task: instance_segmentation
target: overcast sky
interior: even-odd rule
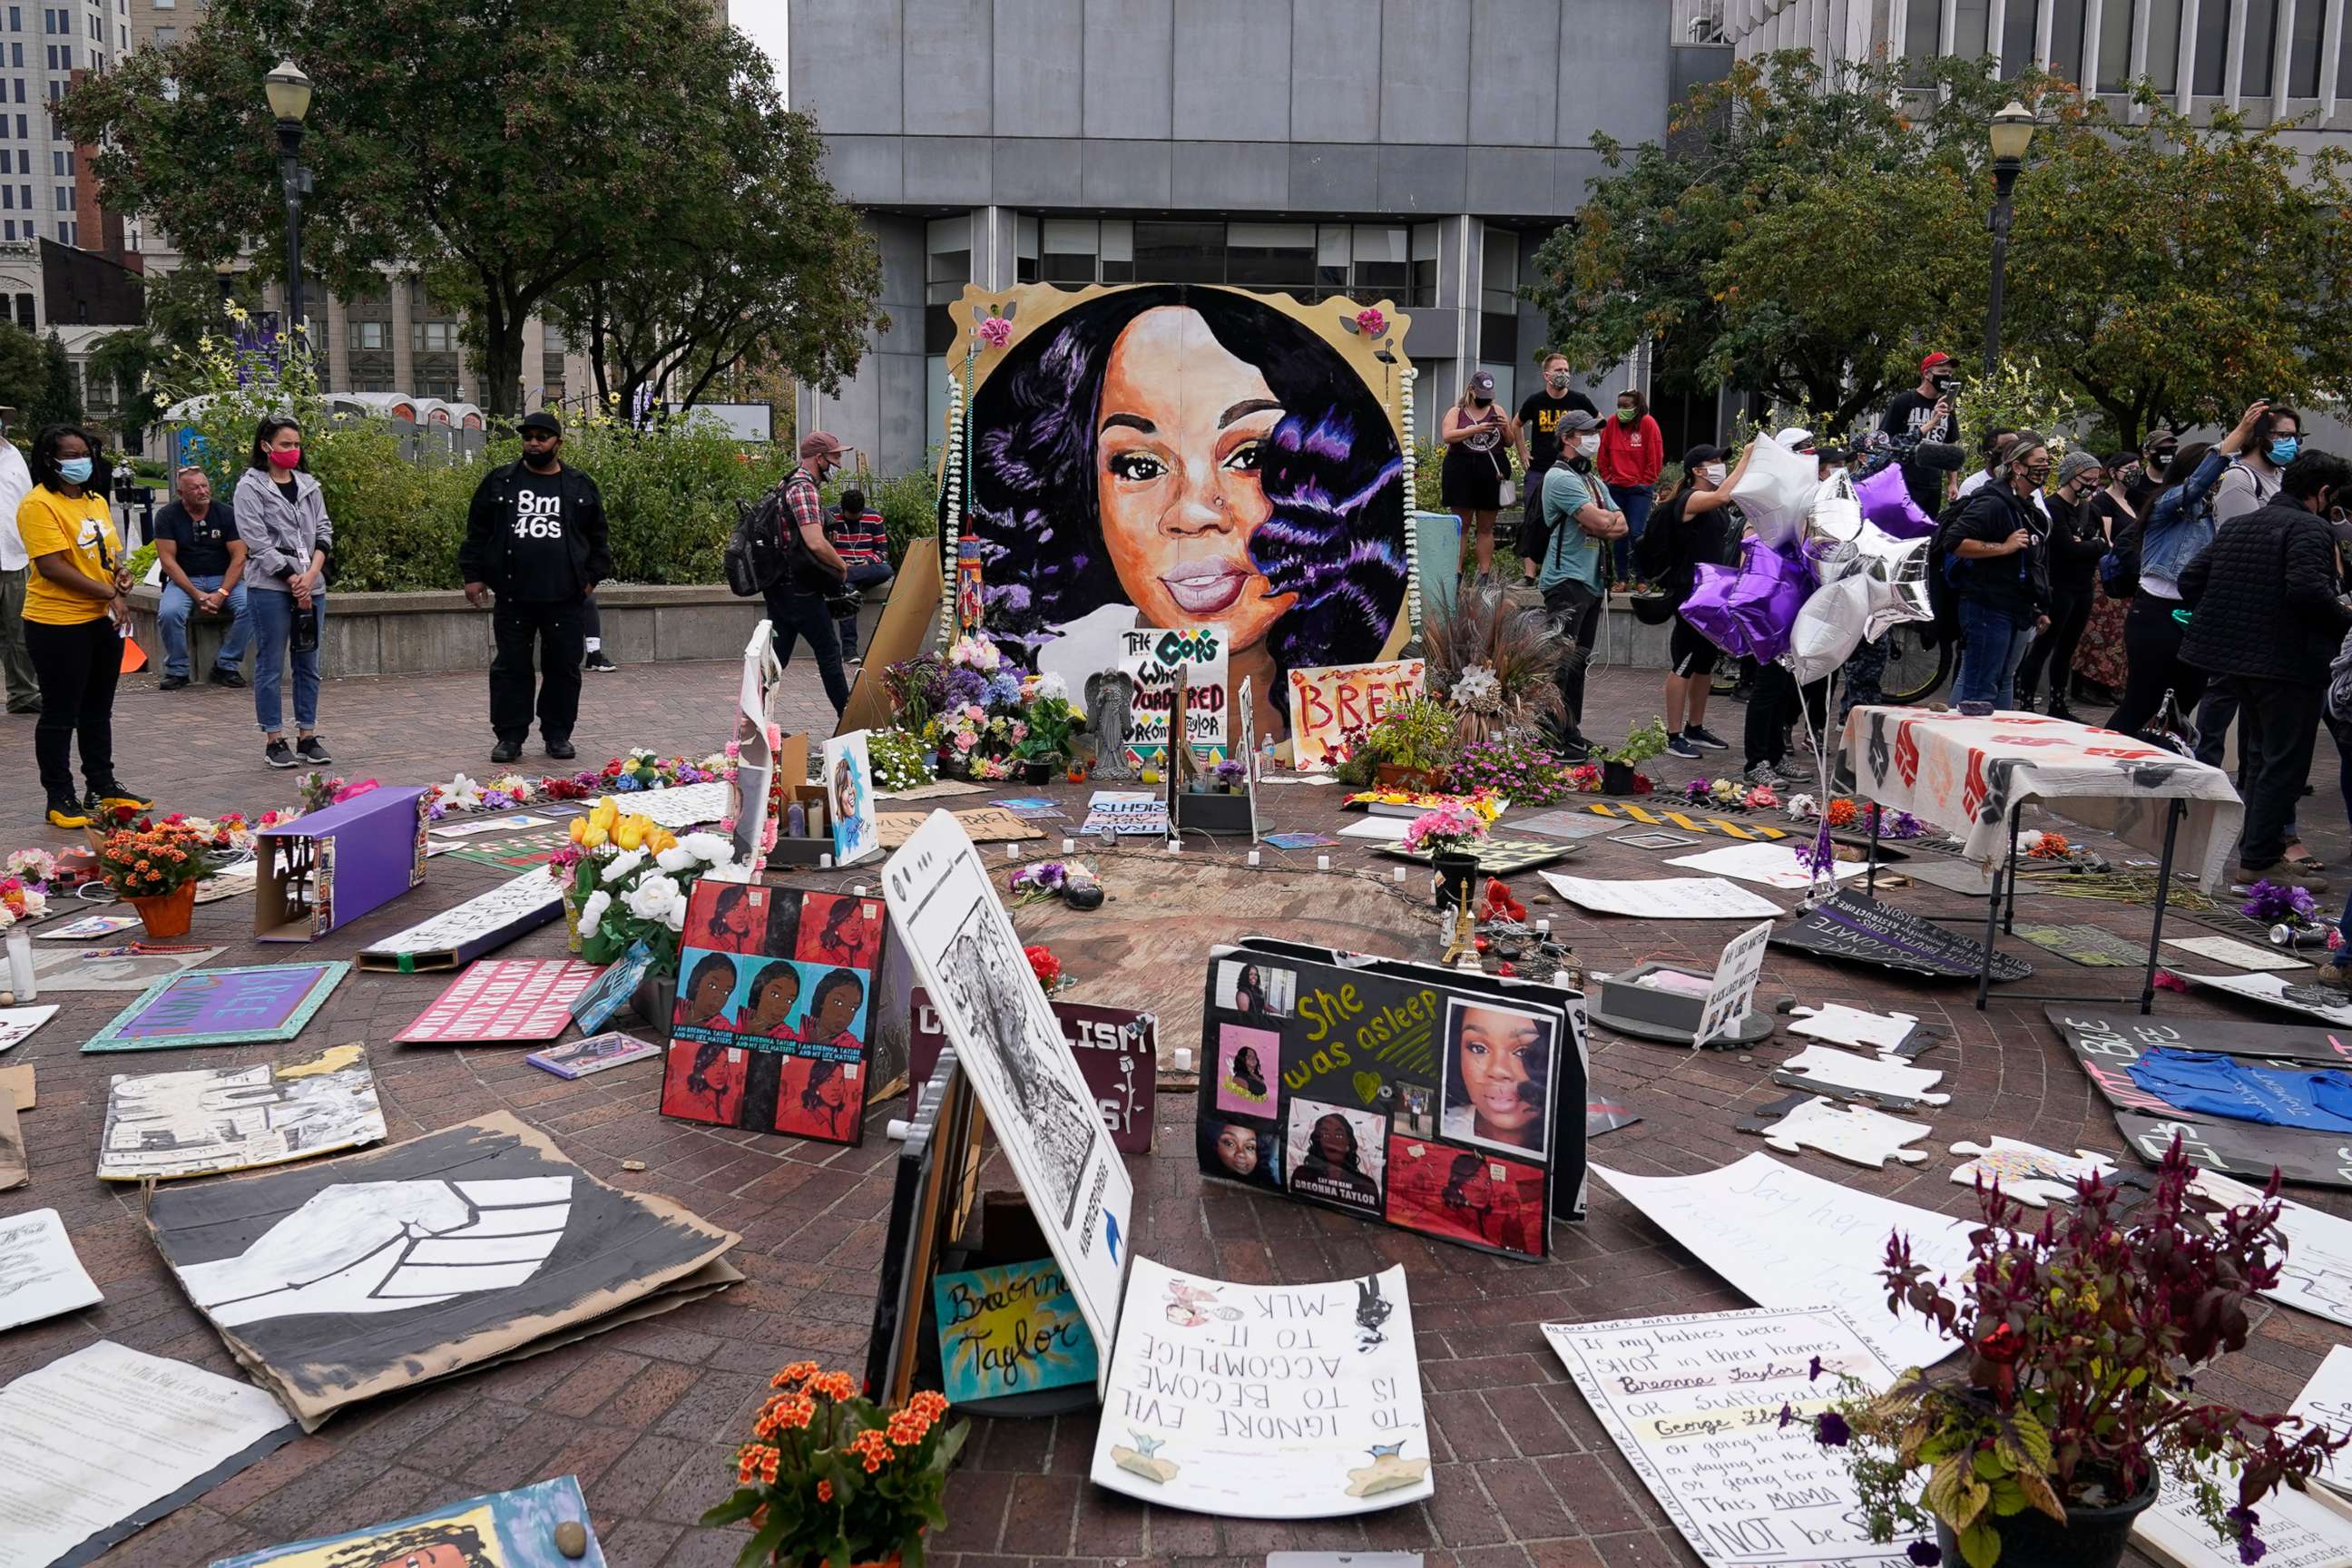
[[[761,46],[772,60],[779,85],[784,85],[787,68],[787,0],[730,0],[729,14],[730,22]]]

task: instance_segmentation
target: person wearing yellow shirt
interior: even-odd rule
[[[30,467],[35,486],[17,510],[16,523],[32,567],[22,610],[26,645],[38,679],[42,706],[35,731],[36,755],[51,825],[66,829],[87,826],[98,807],[149,810],[152,802],[121,785],[113,772],[111,710],[122,658],[121,627],[128,626],[130,578],[106,497],[108,475],[96,458],[97,443],[86,430],[67,424],[45,426],[35,439]],[[71,751],[78,737],[88,795],[77,795]]]

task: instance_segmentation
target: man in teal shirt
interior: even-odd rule
[[[1521,541],[1523,565],[1533,576],[1556,626],[1575,647],[1555,672],[1566,710],[1565,729],[1557,750],[1570,762],[1589,761],[1592,745],[1580,729],[1585,686],[1585,663],[1593,646],[1603,605],[1608,542],[1627,534],[1625,516],[1612,505],[1609,489],[1593,470],[1601,442],[1599,420],[1591,414],[1571,410],[1559,423],[1561,459],[1543,476],[1540,530]]]

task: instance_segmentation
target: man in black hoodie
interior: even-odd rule
[[[2240,851],[2241,872],[2249,879],[2283,870],[2287,830],[2310,768],[2333,658],[2352,619],[2352,610],[2340,594],[2334,537],[2327,521],[2331,505],[2352,495],[2352,465],[2330,454],[2310,450],[2288,464],[2272,502],[2233,520],[2179,577],[2183,601],[2193,608],[2179,658],[2232,692],[2238,707],[2242,748],[2254,762],[2244,789],[2246,815]],[[2314,890],[2325,890],[2325,880],[2296,872],[2291,879]]]
[[[601,494],[592,479],[561,462],[562,427],[554,414],[540,410],[520,421],[521,459],[488,473],[474,494],[459,563],[468,598],[478,609],[496,595],[493,626],[496,653],[488,671],[491,726],[498,739],[489,758],[499,764],[518,761],[533,717],[533,654],[536,647],[541,662],[536,710],[548,757],[565,761],[576,755],[571,738],[577,716],[585,649],[584,608],[588,596],[613,570]]]

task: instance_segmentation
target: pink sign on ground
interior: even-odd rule
[[[404,1043],[489,1043],[552,1039],[571,1023],[571,1005],[597,979],[599,970],[577,961],[478,961],[463,972],[396,1039]]]

